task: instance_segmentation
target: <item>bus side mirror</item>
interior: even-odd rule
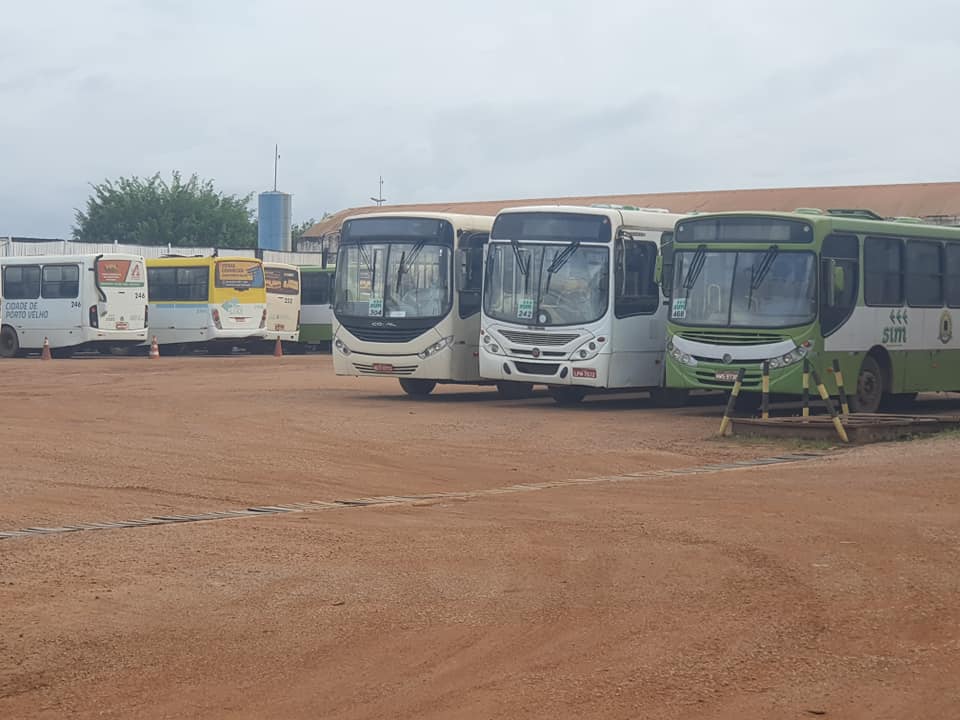
[[[657,285],[661,284],[663,273],[663,259],[662,255],[658,255],[656,259],[654,277],[654,281]]]
[[[458,290],[463,290],[469,287],[469,250],[466,248],[461,248],[457,250],[456,257],[457,261],[456,265],[457,269],[457,286]]]
[[[835,290],[835,292],[840,293],[845,290],[845,268],[835,263],[832,270],[833,276],[833,283]]]
[[[845,289],[845,275],[844,268],[837,264],[836,260],[830,259],[827,266],[828,270],[826,279],[826,285],[827,305],[832,307],[837,305],[837,294]]]

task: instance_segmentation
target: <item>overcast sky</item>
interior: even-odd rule
[[[342,3],[283,0],[9,0],[0,20],[0,234],[65,237],[93,182],[121,176],[196,172],[226,192],[244,194],[273,187],[273,143],[280,143],[280,189],[293,193],[294,220],[371,202],[381,172],[388,203],[781,186],[960,180],[960,32],[960,3],[944,0],[809,0],[803,4],[750,0],[677,0],[511,1],[403,0]]]

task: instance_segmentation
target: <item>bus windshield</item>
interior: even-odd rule
[[[260,262],[254,261],[243,261],[223,260],[216,262],[215,271],[215,287],[223,289],[246,290],[265,287],[263,268]]]
[[[607,247],[582,246],[575,240],[564,244],[491,243],[488,251],[486,277],[483,294],[485,311],[488,316],[503,321],[534,325],[567,325],[588,323],[601,319],[607,311],[609,288],[609,256]]]
[[[677,251],[675,257],[675,271],[670,319],[677,324],[688,325],[757,328],[790,327],[811,323],[816,316],[816,295],[815,254],[808,252],[783,252],[776,246],[756,251],[708,251],[705,245],[698,249]]]
[[[402,318],[429,318],[442,317],[448,313],[452,304],[450,284],[451,252],[449,247],[413,239],[409,241],[364,242],[341,246],[337,262],[335,311],[339,316]]]

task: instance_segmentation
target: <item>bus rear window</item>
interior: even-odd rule
[[[243,290],[258,288],[263,288],[265,284],[262,265],[258,262],[252,261],[218,261],[215,267],[215,288],[221,288]]]
[[[294,296],[300,294],[300,280],[297,271],[288,269],[271,267],[264,267],[265,284],[267,292],[271,294],[290,295]]]

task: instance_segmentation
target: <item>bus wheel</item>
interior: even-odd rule
[[[570,406],[578,404],[584,399],[587,393],[586,388],[578,387],[550,387],[548,390],[555,403],[561,406]]]
[[[650,395],[653,402],[657,407],[670,408],[682,407],[686,402],[689,395],[689,391],[684,389],[666,388],[660,387],[650,391]]]
[[[506,399],[521,399],[528,398],[532,395],[533,387],[533,383],[513,382],[500,382],[496,384],[497,391],[501,398]]]
[[[883,376],[880,366],[873,357],[867,356],[863,362],[857,380],[856,390],[850,398],[850,406],[852,411],[858,413],[876,413],[880,407],[883,396]]]
[[[428,396],[434,389],[437,383],[435,381],[418,379],[400,379],[399,382],[405,393],[411,396],[422,397]]]
[[[20,349],[19,340],[16,332],[11,326],[3,326],[0,330],[0,357],[9,358],[16,357]]]

